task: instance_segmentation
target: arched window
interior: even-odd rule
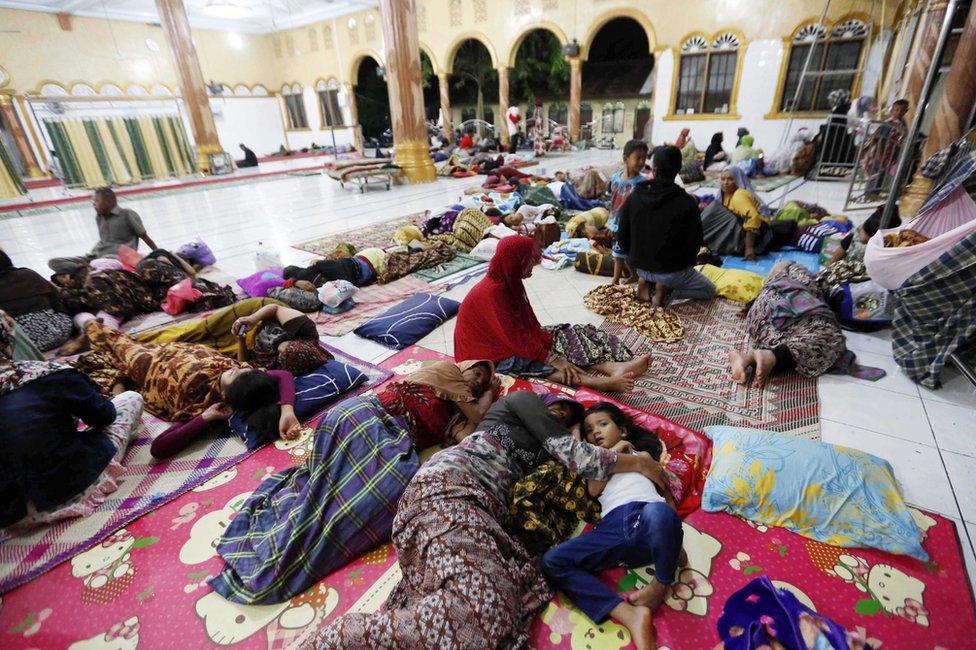
[[[593,110],[591,104],[587,102],[583,102],[580,106],[580,125],[586,125],[593,121]]]
[[[303,90],[300,84],[296,83],[290,86],[286,85],[282,87],[282,95],[285,102],[289,129],[301,129],[308,128],[308,123],[303,98]]]
[[[461,121],[464,122],[476,118],[476,109],[473,107],[464,107],[461,111]]]
[[[825,111],[829,109],[828,96],[833,90],[844,89],[853,92],[864,43],[868,33],[868,27],[861,20],[851,19],[836,25],[828,32],[826,28],[816,24],[808,24],[799,29],[795,34],[789,48],[786,71],[779,106],[780,111]],[[810,55],[810,63],[798,97],[794,106],[794,101],[808,55]]]
[[[338,82],[333,78],[327,83],[321,80],[316,83],[316,92],[318,96],[323,127],[339,127],[344,126],[344,120],[338,97],[339,89]]]
[[[679,55],[679,66],[677,90],[673,112],[677,114],[703,114],[728,113],[732,104],[740,44],[740,38],[731,32],[726,32],[708,40],[704,35],[695,35],[689,38],[682,44]]]

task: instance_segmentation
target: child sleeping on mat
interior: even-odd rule
[[[678,567],[688,562],[682,547],[683,530],[672,497],[667,489],[636,473],[621,473],[613,476],[608,482],[588,481],[590,495],[599,498],[603,518],[592,530],[556,546],[545,553],[542,559],[542,569],[551,583],[570,597],[577,606],[597,624],[611,617],[627,627],[638,650],[651,650],[656,647],[651,621],[653,612],[663,603],[668,585],[674,581]],[[666,464],[667,460],[663,445],[656,435],[634,423],[615,405],[601,401],[586,412],[583,426],[586,442],[622,453],[642,453]],[[594,573],[621,564],[630,568],[653,564],[654,577],[650,583],[625,599],[606,586]]]

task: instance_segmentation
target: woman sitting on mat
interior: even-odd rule
[[[514,483],[545,460],[554,459],[589,479],[604,480],[617,473],[638,472],[659,483],[663,466],[648,457],[620,454],[579,441],[567,429],[579,423],[582,409],[560,402],[547,406],[532,391],[517,391],[502,398],[488,411],[477,432],[433,456],[414,476],[399,502],[391,536],[403,576],[386,603],[384,611],[377,613],[350,613],[336,619],[319,635],[314,646],[325,649],[389,647],[406,648],[507,648],[528,646],[531,623],[552,597],[535,560],[503,526],[507,518],[507,494]]]
[[[525,236],[511,236],[500,240],[486,276],[465,296],[458,313],[454,340],[456,360],[488,359],[494,362],[496,372],[524,377],[541,377],[570,386],[584,386],[607,391],[628,391],[633,389],[634,379],[646,372],[651,356],[634,357],[631,351],[615,337],[590,326],[562,324],[543,328],[540,324],[529,302],[523,280],[531,276],[533,267],[540,260],[540,253],[533,239]]]
[[[93,351],[111,370],[102,370],[99,375],[104,389],[107,382],[112,382],[114,391],[128,384],[143,395],[146,410],[164,420],[182,423],[172,426],[154,440],[151,451],[156,458],[171,456],[181,450],[206,429],[209,422],[228,419],[234,410],[242,412],[247,425],[269,436],[276,430],[285,440],[298,437],[299,424],[292,407],[294,403],[294,377],[286,371],[260,371],[204,345],[181,343],[154,344],[138,342],[90,316],[82,326]]]
[[[702,223],[704,234],[704,243],[714,254],[742,256],[749,260],[755,260],[758,255],[763,253],[771,238],[771,232],[767,222],[761,211],[763,204],[753,190],[746,173],[740,168],[734,165],[724,170],[720,177],[721,200],[712,202],[702,213]]]
[[[825,373],[837,363],[846,350],[845,338],[834,314],[826,303],[814,276],[805,268],[792,262],[779,262],[770,272],[763,287],[748,312],[745,325],[753,348],[744,353],[737,351],[730,353],[729,360],[732,379],[745,386],[751,380],[752,387],[763,388],[773,372],[795,370],[806,377],[817,377]]]
[[[81,372],[61,363],[38,361],[12,361],[14,320],[0,310],[0,473],[0,539],[21,534],[40,524],[91,514],[96,506],[119,487],[117,480],[124,470],[120,463],[142,414],[143,398],[136,392],[123,392],[110,400],[99,393],[98,388]],[[79,431],[79,420],[90,428]]]

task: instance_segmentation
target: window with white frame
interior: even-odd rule
[[[282,96],[285,102],[286,110],[288,121],[288,128],[293,130],[298,129],[308,128],[308,122],[303,99],[303,90],[300,84],[296,83],[290,86],[283,86],[282,91]]]
[[[850,19],[836,25],[829,31],[819,24],[809,24],[800,29],[793,38],[786,61],[786,71],[779,106],[781,111],[829,111],[828,95],[833,91],[841,89],[853,92],[863,48],[868,32],[868,26],[860,20]],[[808,57],[807,75],[802,75]]]
[[[339,127],[344,126],[344,119],[339,102],[339,85],[336,79],[331,79],[327,82],[319,80],[316,85],[316,91],[319,101],[323,127]]]
[[[740,45],[740,39],[731,31],[719,35],[710,41],[701,35],[692,36],[682,44],[679,55],[678,85],[675,99],[674,114],[720,114],[729,112],[733,96]]]

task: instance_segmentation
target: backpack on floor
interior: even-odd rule
[[[849,328],[862,331],[875,331],[890,326],[893,318],[893,303],[889,291],[873,281],[840,284],[833,288],[830,295],[830,304],[842,325]]]

